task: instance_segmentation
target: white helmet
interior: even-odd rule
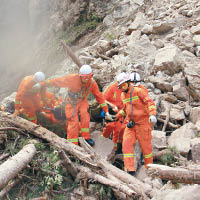
[[[81,66],[79,74],[81,75],[79,76],[92,75],[92,70],[90,66],[90,65],[85,64]]]
[[[33,77],[34,81],[37,83],[41,82],[45,80],[45,74],[42,72],[36,72]]]
[[[122,84],[130,80],[129,75],[124,72],[120,73],[117,77],[118,87]]]
[[[141,81],[140,75],[136,72],[134,72],[130,74],[130,81],[132,82],[136,82],[134,83],[138,82],[142,82]]]

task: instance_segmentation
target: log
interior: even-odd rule
[[[29,144],[25,146],[24,146],[22,150],[20,151],[14,156],[10,158],[2,164],[0,166],[0,175],[1,173],[0,180],[0,188],[4,186],[11,180],[18,175],[19,172],[25,168],[27,164],[31,161],[36,152],[35,146],[33,144]]]
[[[81,144],[92,157],[92,158],[96,160],[96,162],[98,165],[103,171],[108,178],[114,180],[112,181],[116,181],[116,178],[120,180],[119,181],[129,185],[130,188],[135,191],[135,198],[139,198],[137,197],[140,196],[144,199],[148,199],[148,198],[145,193],[145,189],[143,186],[143,182],[142,184],[139,180],[132,176],[109,163],[99,155],[97,155],[95,151],[92,149],[93,148],[86,143],[88,142],[85,142],[84,138],[80,138],[79,140]],[[146,192],[148,193],[147,190]]]
[[[164,122],[164,124],[162,130],[164,132],[165,132],[167,125],[168,124],[170,115],[171,105],[170,105],[168,110],[166,118]]]
[[[60,137],[48,130],[17,116],[16,117],[8,113],[7,113],[0,111],[0,118],[2,118],[15,126],[27,131],[31,134],[35,135],[35,136],[45,140],[55,147],[61,150],[63,150],[70,154],[74,156],[88,165],[88,167],[94,171],[99,173],[100,170],[102,174],[104,174],[105,178],[110,177],[115,177],[115,178],[114,182],[117,178],[118,180],[135,192],[136,195],[132,196],[136,199],[140,197],[144,200],[149,199],[146,195],[150,192],[144,188],[144,184],[140,181],[134,177],[112,165],[109,163],[99,155],[98,155],[93,151],[91,147],[87,145],[86,149],[88,150],[86,152],[85,149],[84,149],[67,141],[66,139]]]
[[[65,167],[67,170],[71,175],[74,179],[75,179],[78,173],[77,169],[76,168],[69,158],[64,152],[65,151],[61,151],[60,150],[59,155],[62,161],[62,165],[65,166]]]
[[[103,59],[104,60],[110,60],[110,58],[104,55],[97,52],[97,55]]]
[[[132,197],[136,194],[136,193],[127,186],[123,184],[122,184],[118,181],[116,181],[116,182],[107,178],[106,178],[103,176],[92,172],[90,169],[83,166],[80,166],[76,165],[76,166],[79,170],[81,174],[80,177],[81,178],[85,178],[92,179],[102,184],[107,185],[116,189],[119,191],[120,191],[126,194],[127,196]],[[126,197],[125,200],[127,199]]]
[[[63,138],[61,138],[54,133],[42,127],[27,120],[17,116],[16,117],[8,113],[0,111],[0,118],[3,118],[8,122],[12,124],[16,127],[18,127],[24,130],[37,137],[49,142],[52,145],[59,149],[63,149],[70,154],[76,157],[80,160],[82,160],[89,165],[95,167],[97,167],[96,163],[92,160],[90,155],[86,154],[82,148],[70,142]]]
[[[0,131],[11,130],[20,131],[20,130],[14,127],[2,127],[1,126]],[[1,134],[1,133],[0,132],[0,134]]]
[[[148,168],[149,167],[147,172],[150,176],[154,177],[158,177],[162,179],[163,180],[169,180],[174,183],[179,183],[196,184],[200,184],[200,166],[199,166],[196,168],[192,167],[190,168],[182,168],[180,167],[174,168],[167,166],[155,164],[148,164]]]
[[[10,156],[10,153],[3,153],[0,157],[0,161]]]
[[[48,198],[44,196],[40,197],[31,199],[32,200],[48,200]]]
[[[63,46],[65,50],[67,55],[70,56],[74,63],[80,68],[82,65],[80,61],[76,56],[66,44],[65,41],[62,40],[61,43]]]
[[[172,128],[177,129],[181,127],[181,125],[179,125],[173,124],[173,123],[168,121],[168,125]],[[165,120],[161,118],[157,118],[158,120],[159,121],[165,123]]]

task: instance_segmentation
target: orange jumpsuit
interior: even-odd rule
[[[40,109],[40,103],[41,97],[40,93],[37,92],[32,89],[32,88],[35,83],[33,79],[33,76],[28,76],[24,78],[23,79],[19,86],[18,91],[15,98],[15,110],[19,110],[22,109],[23,111],[23,115],[24,113],[28,120],[34,123],[37,123],[36,111]]]
[[[135,171],[134,154],[134,146],[136,142],[137,139],[139,143],[143,153],[145,166],[150,163],[153,163],[152,145],[151,141],[152,137],[151,132],[151,125],[149,122],[149,116],[152,115],[156,115],[156,109],[155,104],[148,94],[148,90],[143,86],[140,86],[134,87],[130,84],[129,91],[126,93],[123,92],[121,96],[124,106],[123,110],[126,114],[126,122],[132,121],[131,120],[131,92],[133,88],[132,96],[133,114],[133,120],[134,120],[136,124],[134,127],[130,128],[126,127],[124,132],[123,141],[123,147],[124,165],[125,171]],[[118,117],[120,116],[119,114]]]
[[[112,139],[115,145],[115,149],[117,149],[117,143],[123,142],[122,141],[122,140],[124,129],[125,128],[122,124],[123,118],[122,116],[120,119],[115,122],[106,123],[106,125],[103,130],[102,135],[107,138],[109,138],[111,134],[112,133],[113,133],[113,137]],[[104,91],[104,99],[111,103],[115,105],[119,110],[123,108],[123,104],[121,99],[121,95],[122,91],[118,89],[118,85],[119,84],[115,83],[111,85]]]
[[[82,84],[79,74],[69,74],[69,75],[62,77],[49,80],[44,83],[45,85],[48,84],[54,86],[67,88],[68,90],[68,94],[71,92],[76,95],[76,98],[72,98],[68,95],[66,99],[65,111],[66,115],[67,122],[67,140],[77,145],[78,145],[79,130],[80,132],[82,137],[86,139],[90,139],[89,127],[90,117],[89,112],[88,114],[89,105],[87,99],[88,94],[91,92],[95,97],[102,108],[105,112],[108,112],[108,108],[105,102],[102,94],[99,90],[97,83],[92,79],[86,84],[88,85]],[[80,117],[80,126],[79,123],[79,115]]]

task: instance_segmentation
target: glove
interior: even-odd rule
[[[113,117],[114,118],[115,117],[111,115],[107,112],[106,111],[105,119],[109,121],[114,121]]]
[[[41,87],[40,83],[35,83],[37,84],[33,85],[32,89],[35,91],[37,91],[41,89]]]
[[[105,118],[105,113],[102,109],[100,112],[100,117],[101,119]]]
[[[156,124],[157,120],[155,116],[153,115],[152,114],[149,118],[149,122],[153,124]]]
[[[118,112],[118,107],[116,105],[113,109],[114,112]]]

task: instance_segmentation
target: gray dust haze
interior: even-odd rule
[[[33,73],[39,69],[32,69],[34,68],[30,62],[32,56],[35,48],[38,35],[44,28],[47,17],[44,14],[43,10],[37,8],[33,3],[38,1],[28,0],[0,0],[0,99],[1,99],[13,92],[17,90],[19,84],[22,77],[26,75]],[[43,12],[43,16],[39,15]],[[44,9],[49,9],[44,6]]]

